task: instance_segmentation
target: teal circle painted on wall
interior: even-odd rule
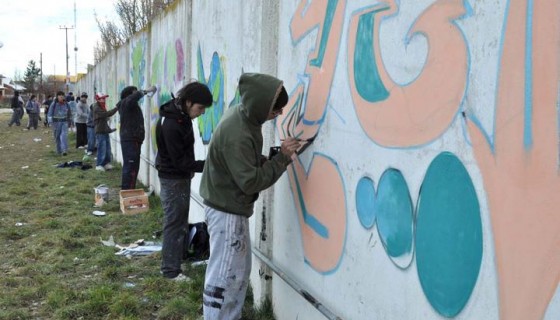
[[[376,219],[378,232],[387,253],[399,267],[407,267],[410,263],[412,259],[413,237],[413,207],[407,184],[401,172],[395,169],[388,169],[382,175],[380,179],[374,208]],[[406,257],[405,261],[398,261],[393,258]]]
[[[470,297],[478,278],[482,259],[482,227],[479,202],[471,179],[466,169],[458,158],[450,152],[443,152],[433,160],[428,169],[421,188],[418,201],[415,244],[418,274],[424,293],[435,310],[446,317],[454,317],[463,309]]]
[[[375,190],[373,181],[368,177],[364,177],[360,179],[356,188],[356,208],[359,220],[361,224],[364,228],[369,229],[374,225],[375,221],[375,214],[374,210],[375,198]]]

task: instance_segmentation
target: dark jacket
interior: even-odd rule
[[[102,109],[98,102],[93,103],[93,109],[95,129],[94,129],[96,134],[107,134],[115,131],[115,129],[111,129],[108,124],[108,118],[113,115],[118,111],[118,108],[114,108],[108,111]]]
[[[160,118],[157,123],[156,128],[156,140],[158,151],[156,159],[156,168],[158,171],[158,177],[166,179],[191,179],[195,172],[202,172],[204,165],[204,161],[194,159],[194,134],[191,120],[188,115],[184,113],[174,104],[175,100],[166,103],[160,107]]]
[[[280,152],[270,160],[263,163],[261,154],[263,146],[262,125],[266,120],[283,85],[279,79],[263,74],[244,74],[240,77],[239,88],[242,103],[227,110],[214,132],[210,143],[200,187],[200,194],[204,199],[204,203],[212,208],[231,213],[250,217],[253,212],[253,205],[258,197],[258,193],[274,184],[282,176],[291,159]]]
[[[142,111],[139,105],[139,101],[144,95],[143,91],[139,90],[118,102],[116,107],[119,109],[120,121],[120,137],[121,141],[137,141],[142,143],[145,137],[144,120]]]

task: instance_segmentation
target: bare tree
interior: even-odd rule
[[[95,16],[101,35],[101,43],[97,43],[94,49],[94,57],[95,63],[101,61],[106,54],[111,50],[116,48],[123,44],[137,32],[148,26],[154,18],[172,4],[176,0],[116,0],[115,5],[115,10],[119,17],[120,21],[120,25],[112,21],[101,21],[96,14]]]

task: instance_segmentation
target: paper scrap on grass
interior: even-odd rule
[[[115,244],[113,236],[111,235],[108,240],[105,241],[101,238],[100,238],[103,245],[108,246],[114,247],[117,244]]]
[[[116,255],[131,256],[142,256],[149,255],[162,250],[162,246],[157,244],[152,244],[154,245],[144,245],[133,247],[127,247],[123,248],[118,252],[114,254]]]
[[[142,256],[149,255],[162,250],[162,245],[152,242],[146,242],[142,241],[143,245],[140,245],[136,243],[131,244],[127,247],[121,246],[115,243],[113,235],[111,235],[107,241],[101,239],[101,242],[106,246],[115,247],[121,251],[116,252],[115,255],[130,256]]]

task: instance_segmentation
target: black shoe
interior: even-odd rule
[[[65,152],[63,152],[62,155],[65,156],[68,154]]]

